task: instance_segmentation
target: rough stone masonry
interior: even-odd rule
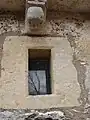
[[[6,76],[5,81],[2,81],[2,76],[4,76],[9,74],[6,66],[4,67],[1,65],[5,65],[3,59],[4,60],[6,55],[9,56],[14,54],[8,54],[9,48],[10,45],[12,48],[14,50],[13,48],[17,47],[19,45],[12,46],[11,45],[13,41],[7,38],[12,38],[16,36],[20,38],[20,37],[23,38],[24,34],[24,20],[25,20],[21,12],[18,17],[17,13],[5,12],[1,12],[0,19],[0,59],[1,63],[0,70],[1,68],[0,89],[0,104],[1,108],[0,113],[0,119],[3,120],[8,120],[6,119],[13,120],[17,120],[24,119],[28,120],[33,119],[57,119],[61,120],[65,119],[76,120],[89,120],[90,118],[90,80],[89,82],[90,74],[90,58],[89,54],[90,46],[90,42],[89,40],[90,36],[89,31],[90,33],[90,22],[89,13],[79,13],[63,12],[57,11],[59,12],[52,11],[48,11],[46,25],[39,37],[41,36],[53,38],[58,37],[60,38],[62,42],[61,45],[62,49],[61,50],[63,56],[63,51],[67,47],[63,46],[67,43],[69,47],[68,49],[71,51],[70,56],[67,55],[62,57],[62,60],[59,62],[63,64],[70,65],[67,69],[70,67],[74,69],[75,80],[73,83],[72,79],[68,79],[72,81],[71,85],[68,82],[67,87],[63,86],[68,89],[64,91],[64,96],[62,97],[64,101],[66,98],[74,100],[73,99],[73,95],[77,95],[76,97],[74,96],[77,100],[78,105],[75,105],[76,101],[71,107],[70,103],[68,106],[55,106],[50,108],[41,109],[41,105],[37,110],[30,110],[30,107],[25,109],[25,106],[21,103],[23,102],[22,98],[21,101],[19,98],[19,102],[13,102],[15,103],[11,110],[7,107],[11,104],[7,104],[7,100],[11,103],[9,100],[9,98],[6,94],[1,94],[3,93],[7,93],[7,87],[12,86],[12,81],[8,81],[8,77]],[[79,90],[75,92],[71,92],[73,94],[69,94],[73,89],[72,85],[76,84],[75,83],[78,84],[79,88],[76,85],[75,90],[78,88],[78,89]],[[62,89],[58,88],[60,89],[54,89],[54,94],[58,94],[62,93],[63,87]],[[83,9],[82,5],[89,6],[89,1],[87,5],[85,2],[81,5],[82,11]],[[80,4],[83,1],[77,1],[79,2],[73,1]],[[12,91],[12,93],[14,97],[17,92],[15,90],[14,95]],[[73,10],[74,8],[78,9],[77,8],[74,3],[72,6],[74,5]],[[43,45],[47,44],[41,41],[41,44]],[[13,85],[16,85],[16,81],[13,81]],[[61,4],[61,8],[65,9],[69,7],[64,7],[63,8]],[[68,64],[69,60],[67,63],[68,58],[70,60],[70,64]],[[20,44],[24,46],[24,41]],[[71,5],[71,2],[67,2],[67,3]],[[66,68],[66,66],[62,66],[62,68]],[[68,101],[67,100],[66,105],[70,102]],[[17,105],[17,109],[13,108]],[[16,40],[16,43],[21,41]],[[57,45],[58,42],[53,42]],[[58,105],[59,105],[59,102],[61,99],[58,100]],[[47,112],[50,112],[49,115],[47,115]],[[73,76],[72,75],[69,74],[69,77]],[[20,109],[20,107],[23,107],[24,109]],[[13,4],[10,2],[9,0],[9,4]],[[26,39],[30,39],[27,36]],[[72,96],[68,98],[69,95],[71,95]],[[4,96],[7,96],[6,100]],[[52,115],[50,114],[53,114],[53,118],[51,117]],[[59,5],[62,3],[63,4],[64,3],[60,2]],[[87,9],[89,7],[86,7],[86,11]],[[51,39],[50,43],[53,40]],[[63,76],[67,75],[63,73],[64,74]],[[53,0],[51,3],[53,4]],[[36,44],[34,43],[32,42],[32,44]],[[55,51],[59,52],[58,50]],[[67,83],[67,81],[64,82]],[[56,7],[55,5],[54,8]],[[10,60],[9,63],[11,62]],[[77,92],[78,94],[75,93]],[[59,117],[54,117],[57,116]]]

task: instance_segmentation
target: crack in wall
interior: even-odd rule
[[[87,90],[85,85],[86,75],[86,67],[87,63],[83,64],[81,63],[85,62],[81,60],[77,60],[76,53],[75,51],[77,47],[75,41],[75,37],[71,34],[73,33],[68,33],[67,38],[69,42],[71,47],[72,47],[73,51],[73,58],[72,62],[77,71],[77,79],[80,86],[81,91],[80,96],[78,99],[78,100],[81,105],[81,106],[85,106],[88,101],[88,90]]]

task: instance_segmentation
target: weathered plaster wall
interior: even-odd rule
[[[47,0],[48,2],[48,10],[53,10],[58,11],[56,10],[63,11],[74,11],[85,12],[89,12],[90,10],[90,1],[88,0]],[[4,1],[0,1],[0,9],[3,10],[18,11],[22,11],[23,10],[24,12],[25,5],[25,1],[27,0],[2,0]]]
[[[79,99],[78,99],[80,103],[80,106],[76,107],[59,108],[61,110],[66,114],[66,116],[74,120],[80,120],[85,119],[89,120],[90,116],[90,85],[89,81],[90,75],[89,76],[90,70],[90,58],[89,54],[90,46],[90,39],[89,41],[90,35],[90,21],[89,14],[75,14],[61,13],[58,15],[57,16],[55,12],[54,15],[54,16],[50,14],[48,16],[46,27],[47,28],[44,28],[49,30],[44,33],[48,36],[58,36],[62,38],[64,38],[68,40],[72,48],[73,52],[73,60],[72,62],[75,67],[77,71],[77,80],[80,86],[81,91]],[[6,16],[0,17],[1,24],[2,23],[0,28],[1,30],[1,35],[0,39],[1,43],[1,49],[0,55],[2,59],[2,50],[4,41],[6,36],[17,35],[21,35],[24,30],[24,19],[17,19],[19,18],[13,15],[5,17]],[[3,69],[2,67],[1,69]]]
[[[81,92],[77,79],[77,73],[75,68],[73,64],[72,63],[72,50],[67,40],[59,37],[36,37],[12,36],[6,38],[3,45],[3,55],[1,65],[2,69],[1,71],[1,75],[0,86],[1,84],[0,91],[0,103],[1,103],[0,107],[3,108],[7,108],[28,109],[26,108],[33,109],[37,109],[41,108],[41,109],[57,107],[64,107],[79,106],[80,104],[78,100],[79,97]],[[52,86],[51,84],[52,94],[50,95],[32,96],[28,95],[28,49],[51,49],[51,71],[52,77],[51,75],[51,80]],[[75,93],[75,94],[72,93],[76,92]]]

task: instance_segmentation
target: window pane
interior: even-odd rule
[[[46,74],[44,70],[33,70],[29,71],[29,94],[33,95],[42,94],[46,94],[47,93],[46,80]]]

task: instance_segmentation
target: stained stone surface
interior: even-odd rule
[[[14,110],[8,111],[9,110],[4,110],[0,112],[0,120],[70,120],[66,118],[63,112],[59,111],[55,111],[45,112],[31,111],[25,112],[25,110]]]
[[[89,12],[90,10],[90,1],[88,0],[48,0],[48,10],[61,11],[70,11],[73,12],[71,11],[85,12]],[[3,0],[1,1],[0,2],[0,9],[2,10],[3,8],[3,10],[18,11],[22,11],[22,9],[24,13],[25,4],[25,0]]]
[[[6,110],[4,109],[0,110],[0,120],[90,120],[89,113],[86,112],[85,114],[82,110],[80,113],[79,109],[75,109],[71,108],[73,109],[69,109],[55,110],[46,110],[40,111],[42,110],[37,111],[39,110]]]
[[[9,37],[6,37],[6,38],[3,45],[3,55],[1,65],[2,68],[1,73],[1,79],[0,86],[1,84],[0,93],[0,103],[1,103],[0,107],[5,108],[19,108],[23,109],[24,108],[39,109],[39,107],[42,109],[47,108],[60,107],[79,106],[80,104],[78,100],[79,97],[81,93],[81,90],[79,84],[77,80],[77,72],[73,64],[72,63],[72,50],[68,41],[64,39],[62,39],[58,37],[35,37],[17,36],[13,36]],[[51,57],[52,55],[51,62],[51,72],[52,76],[51,82],[52,94],[50,95],[32,96],[28,95],[28,53],[28,49],[35,49],[33,48],[40,49],[51,49]],[[75,93],[75,94],[72,93],[76,92]],[[22,98],[22,102],[21,100]],[[34,101],[34,105],[33,103]]]
[[[46,27],[45,26],[46,32],[43,33],[48,36],[58,36],[58,37],[67,39],[69,42],[73,51],[73,56],[72,54],[73,59],[72,61],[77,71],[77,80],[80,86],[81,91],[79,99],[78,99],[81,105],[77,107],[76,106],[70,107],[60,108],[65,114],[66,118],[68,118],[71,120],[89,120],[90,118],[90,100],[89,96],[90,86],[89,87],[90,77],[90,59],[89,55],[90,47],[90,18],[88,13],[86,14],[78,14],[64,13],[60,13],[57,15],[58,14],[54,12],[53,14],[51,13],[48,14],[48,17]],[[20,17],[18,20],[18,17],[14,15],[4,15],[0,16],[0,55],[0,61],[1,61],[3,54],[3,44],[6,37],[7,36],[20,35],[18,36],[23,35],[24,27],[24,18]],[[20,113],[21,109],[20,111],[16,112],[15,116],[16,116]],[[0,67],[0,69],[5,69]],[[89,2],[88,0],[88,4],[89,6]],[[18,118],[20,119],[22,120],[22,118]],[[6,118],[5,118],[6,120],[8,119]],[[14,119],[15,118],[11,119],[14,120]],[[85,0],[84,2],[86,2]],[[24,113],[23,111],[22,113]],[[11,112],[10,114],[12,114]]]

